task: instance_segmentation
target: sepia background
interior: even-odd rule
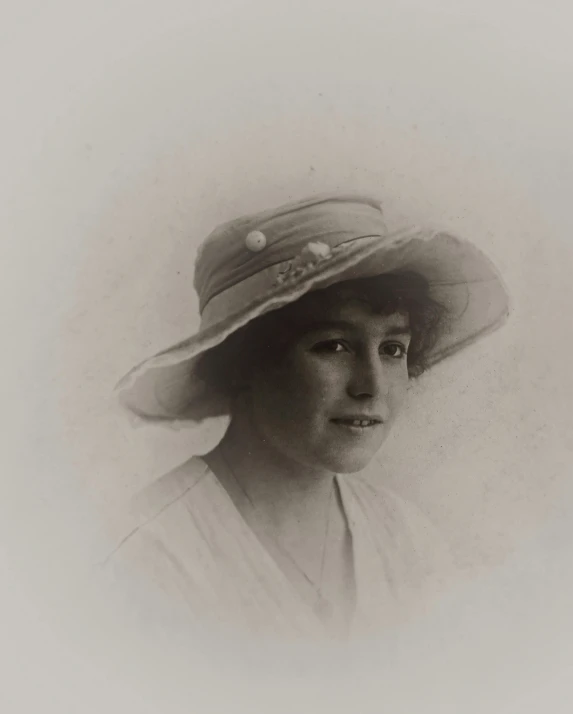
[[[387,711],[391,712],[569,712],[573,581],[572,380],[573,154],[573,57],[569,34],[573,12],[566,2],[434,0],[266,3],[260,0],[71,3],[59,1],[11,6],[2,24],[2,184],[3,433],[0,516],[4,606],[0,655],[8,685],[0,695],[1,711],[100,711],[317,711]],[[340,189],[374,192],[384,203],[389,224],[428,223],[454,231],[483,247],[501,269],[512,298],[512,316],[504,329],[438,367],[415,384],[407,410],[372,470],[372,478],[383,479],[420,504],[445,533],[459,563],[474,577],[425,622],[384,643],[366,645],[345,656],[330,651],[265,649],[239,640],[222,652],[215,642],[151,644],[136,627],[103,625],[111,616],[91,580],[92,572],[130,529],[123,507],[135,491],[216,440],[222,426],[215,421],[196,431],[133,427],[113,402],[113,385],[133,364],[193,332],[197,324],[191,269],[197,244],[215,225],[229,218],[313,193]]]

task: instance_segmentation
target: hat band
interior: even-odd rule
[[[301,283],[320,271],[323,267],[340,262],[341,257],[349,255],[349,243],[353,253],[360,253],[365,246],[385,239],[379,235],[367,235],[345,241],[331,249],[326,243],[310,242],[298,256],[267,267],[212,297],[202,310],[201,317],[201,330],[206,329],[248,308],[258,299],[268,298],[271,291]]]
[[[273,211],[268,215],[255,215],[216,229],[204,242],[197,254],[194,279],[194,286],[199,298],[201,313],[211,299],[235,285],[270,266],[289,260],[304,250],[311,241],[325,242],[331,249],[340,244],[365,236],[386,235],[387,231],[380,205],[369,200],[358,199],[354,201],[323,199],[292,207],[288,210]]]

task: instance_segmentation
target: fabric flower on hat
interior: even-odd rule
[[[329,259],[332,255],[331,248],[326,243],[318,242],[309,242],[303,249],[299,255],[290,262],[286,269],[279,274],[276,280],[277,284],[283,284],[288,281],[301,277],[310,270],[323,261]]]

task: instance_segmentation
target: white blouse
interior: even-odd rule
[[[193,458],[159,480],[139,495],[133,504],[137,525],[108,559],[109,567],[125,581],[126,576],[138,578],[139,586],[154,589],[170,613],[235,630],[246,630],[254,634],[309,636],[334,636],[320,611],[286,574],[248,525],[215,474],[201,458]],[[448,551],[435,529],[415,505],[385,488],[374,488],[362,475],[336,476],[341,502],[349,529],[354,577],[354,610],[347,635],[351,637],[391,627],[419,614],[433,600],[453,570]]]

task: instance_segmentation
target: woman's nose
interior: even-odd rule
[[[378,353],[374,356],[369,356],[356,361],[352,375],[348,385],[348,392],[353,398],[362,399],[375,399],[386,394],[388,387],[388,381],[386,377],[384,367]]]

